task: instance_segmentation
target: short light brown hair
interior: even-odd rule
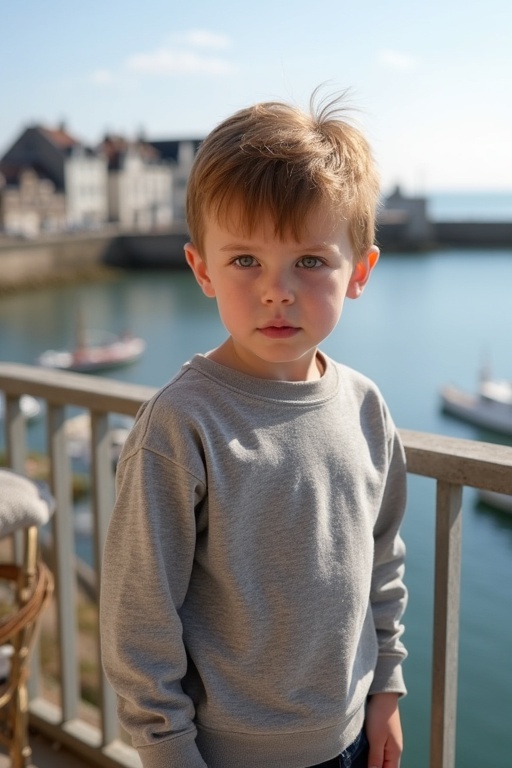
[[[374,243],[376,211],[379,199],[379,179],[369,144],[361,132],[346,120],[343,98],[338,98],[316,108],[312,95],[310,114],[288,104],[277,102],[260,103],[237,112],[216,127],[200,146],[189,178],[187,192],[187,220],[190,236],[197,249],[203,255],[205,216],[211,215],[220,223],[227,223],[235,210],[240,211],[240,226],[250,234],[262,216],[270,214],[275,224],[276,236],[282,238],[290,233],[299,240],[309,213],[319,206],[328,206],[335,214],[347,220],[355,258],[359,260]]]

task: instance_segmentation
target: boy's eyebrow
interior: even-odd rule
[[[245,250],[250,250],[252,249],[250,245],[241,243],[235,243],[229,244],[221,247],[219,251],[226,252]]]
[[[339,248],[335,245],[329,245],[325,243],[315,244],[310,243],[305,245],[300,243],[299,242],[294,250],[302,253],[311,251],[312,252],[322,252],[335,253],[339,252]],[[231,243],[221,247],[219,250],[222,252],[238,252],[242,250],[250,251],[259,249],[254,243],[240,243]]]

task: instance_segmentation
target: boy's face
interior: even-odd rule
[[[230,335],[227,341],[209,356],[221,363],[256,377],[279,380],[299,381],[319,378],[322,373],[317,355],[317,345],[332,332],[340,317],[345,297],[356,298],[360,295],[378,258],[378,250],[374,247],[355,265],[347,223],[328,213],[318,211],[310,215],[299,243],[291,235],[283,240],[276,238],[273,221],[269,216],[256,226],[250,236],[233,223],[221,224],[212,217],[206,218],[203,254],[190,243],[185,247],[186,257],[205,295],[216,298],[221,319]]]

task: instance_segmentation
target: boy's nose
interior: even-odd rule
[[[290,281],[281,276],[279,276],[268,281],[265,285],[262,298],[265,304],[283,303],[288,304],[294,302],[294,293]]]

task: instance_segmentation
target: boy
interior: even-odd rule
[[[367,378],[327,358],[317,347],[338,323],[345,297],[359,297],[380,254],[373,243],[378,181],[367,140],[341,117],[335,103],[310,116],[286,104],[266,103],[242,110],[216,127],[201,146],[189,179],[187,213],[191,242],[185,247],[187,261],[206,296],[215,298],[229,338],[207,355],[196,355],[140,412],[118,466],[117,497],[105,550],[102,580],[102,635],[104,666],[119,699],[119,715],[146,768],[296,768],[337,766],[398,768],[402,746],[397,698],[405,692],[400,665],[406,654],[400,640],[406,592],[402,579],[404,548],[398,532],[405,504],[405,466],[402,445],[378,389]]]

